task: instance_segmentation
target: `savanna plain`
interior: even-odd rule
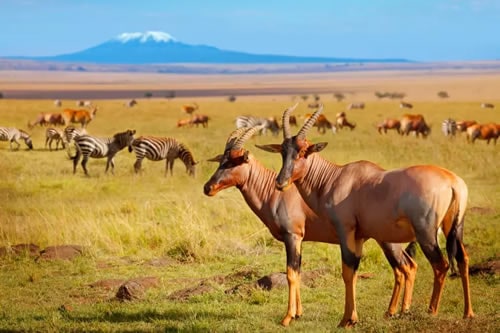
[[[465,180],[469,189],[469,200],[465,223],[464,238],[471,266],[498,264],[500,249],[500,146],[478,140],[473,144],[467,143],[464,134],[450,139],[441,134],[441,122],[447,118],[500,123],[500,73],[396,73],[364,73],[281,76],[211,77],[177,77],[179,84],[167,75],[65,73],[31,74],[16,75],[12,72],[0,79],[0,92],[12,89],[80,90],[105,82],[99,89],[110,91],[110,99],[92,100],[99,110],[87,129],[91,135],[106,136],[128,129],[136,129],[137,135],[172,136],[189,147],[198,163],[195,178],[187,175],[182,161],[176,160],[172,176],[164,174],[165,163],[144,160],[142,172],[135,174],[133,167],[136,157],[125,149],[116,155],[114,174],[104,172],[105,159],[90,159],[88,166],[90,177],[85,177],[79,165],[76,174],[65,150],[51,151],[45,148],[45,127],[28,130],[26,124],[41,112],[61,112],[50,99],[0,99],[0,126],[24,128],[31,134],[35,150],[28,150],[22,141],[19,151],[10,151],[8,142],[0,142],[0,248],[20,244],[37,244],[41,249],[57,245],[78,245],[84,248],[83,254],[71,260],[37,260],[28,254],[8,253],[0,257],[0,331],[103,331],[326,332],[334,331],[343,314],[344,286],[342,281],[340,251],[337,245],[307,242],[303,246],[303,273],[313,276],[302,284],[303,316],[285,329],[279,324],[286,311],[288,295],[286,286],[268,291],[252,286],[259,277],[286,270],[285,250],[247,206],[237,188],[229,188],[212,197],[203,195],[203,186],[219,165],[206,160],[222,153],[237,115],[281,116],[282,111],[296,102],[300,102],[295,114],[300,119],[312,110],[306,107],[316,93],[324,105],[324,114],[331,120],[351,102],[366,102],[365,110],[346,110],[349,120],[356,123],[356,129],[320,134],[313,128],[307,136],[312,142],[327,141],[329,146],[319,154],[340,165],[359,160],[369,160],[389,169],[418,164],[434,164],[450,169]],[[438,316],[427,315],[433,280],[431,267],[419,249],[415,258],[419,266],[410,313],[388,319],[383,317],[392,293],[393,274],[379,247],[372,239],[365,243],[359,273],[365,277],[357,281],[358,322],[353,332],[492,332],[500,330],[499,273],[484,272],[471,275],[472,303],[476,318],[463,320],[463,295],[460,279],[447,277]],[[198,89],[203,81],[212,87],[236,87],[267,86],[282,87],[282,94],[263,96],[237,96],[232,103],[224,96],[167,99],[160,96],[140,99],[134,108],[126,108],[123,101],[111,97],[115,87],[139,91],[189,89],[190,83]],[[407,112],[422,113],[433,128],[429,138],[402,137],[392,131],[380,136],[374,125],[385,118],[399,118]],[[152,276],[158,283],[138,299],[122,302],[115,299],[118,287],[104,288],[94,285],[96,281],[133,279]],[[244,145],[265,166],[276,171],[282,166],[280,156],[259,150],[253,145],[281,142],[282,136],[263,135],[251,139]],[[200,106],[196,112],[210,116],[209,127],[176,128],[177,119],[185,118],[180,106],[194,102]],[[411,111],[399,109],[399,100],[377,99],[374,91],[402,91],[414,106]],[[304,89],[304,94],[289,95],[290,85]],[[482,101],[497,104],[497,109],[480,109]],[[63,107],[74,107],[76,101],[62,98]],[[338,102],[332,94],[339,91],[345,94],[345,100]],[[438,91],[447,91],[449,98],[437,98]],[[446,253],[444,236],[438,235],[442,249]]]

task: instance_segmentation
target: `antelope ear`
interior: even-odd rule
[[[319,152],[321,151],[327,146],[328,142],[322,142],[311,145],[307,149],[307,155],[317,152]]]
[[[267,145],[254,145],[258,148],[268,152],[275,153],[281,153],[281,144],[269,144]]]
[[[206,161],[212,162],[216,162],[220,163],[221,162],[224,155],[220,154],[221,155],[218,155],[215,157],[209,159]]]

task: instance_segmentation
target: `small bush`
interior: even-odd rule
[[[0,92],[0,99],[3,99],[4,96],[2,92]]]
[[[334,93],[333,97],[334,95],[334,98],[338,101],[336,102],[340,102],[345,99],[345,95],[342,93],[336,92],[338,93]]]
[[[310,97],[307,95],[302,95],[300,96],[303,101],[308,101],[306,100]]]
[[[237,96],[232,95],[230,96],[226,99],[230,102],[235,102],[237,98],[235,97]]]
[[[144,97],[149,98],[150,98],[154,95],[153,94],[152,92],[145,92],[144,95]]]
[[[172,99],[176,97],[176,92],[174,91],[167,91],[165,94],[165,98],[170,99]]]
[[[447,92],[445,91],[440,91],[437,93],[438,97],[445,99],[443,98],[448,98],[449,96]]]

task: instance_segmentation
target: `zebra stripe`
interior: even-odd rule
[[[52,150],[51,146],[54,139],[56,142],[56,150],[58,150],[59,142],[61,142],[63,150],[65,147],[65,143],[63,137],[63,133],[57,129],[53,128],[47,128],[46,131],[46,135],[45,148],[47,148],[47,143],[51,152]]]
[[[146,158],[152,161],[158,161],[166,159],[165,172],[165,176],[170,168],[170,174],[173,175],[173,167],[175,159],[178,158],[183,162],[186,168],[186,172],[193,177],[195,176],[195,165],[197,164],[190,150],[183,144],[177,141],[175,138],[167,137],[141,136],[133,141],[129,149],[130,153],[133,149],[136,155],[136,160],[134,167],[136,173],[140,171],[143,159]]]
[[[10,146],[10,150],[13,150],[12,144],[13,142],[17,144],[17,151],[20,147],[19,139],[23,139],[25,143],[28,147],[29,149],[33,149],[33,146],[31,138],[29,134],[24,131],[20,129],[7,127],[0,127],[0,141],[8,141]]]
[[[88,135],[82,135],[74,138],[76,150],[76,154],[73,158],[73,173],[76,173],[76,167],[81,157],[83,156],[81,165],[86,175],[88,175],[88,171],[86,167],[89,158],[107,158],[107,160],[105,172],[107,172],[111,164],[112,172],[114,174],[114,156],[121,150],[130,145],[134,138],[135,130],[127,130],[127,131],[115,134],[112,138],[99,138]]]
[[[257,126],[263,126],[259,132],[261,135],[267,133],[267,129],[271,131],[273,135],[278,135],[280,128],[278,123],[275,118],[267,118],[269,119],[259,117],[249,116],[238,116],[236,119],[236,128],[249,128]]]
[[[456,121],[450,118],[446,119],[442,122],[442,131],[445,136],[450,136],[454,137],[456,135],[457,129],[457,125]]]

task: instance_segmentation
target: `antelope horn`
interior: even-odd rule
[[[323,105],[321,104],[318,110],[315,111],[312,116],[308,119],[300,130],[297,135],[297,137],[302,139],[306,137],[305,136],[307,132],[314,124],[317,120],[319,116],[323,110]]]
[[[247,129],[248,128],[243,127],[235,130],[230,134],[226,142],[225,150],[229,149],[233,146],[235,142]]]
[[[260,126],[256,126],[249,128],[246,129],[245,133],[242,134],[236,141],[232,147],[232,149],[240,149],[246,140],[247,140],[255,134],[255,132],[259,130],[265,126],[261,125],[258,125]]]
[[[295,104],[295,105],[285,110],[283,114],[282,121],[283,127],[283,131],[284,139],[288,139],[291,138],[290,125],[289,121],[290,113],[295,110],[296,106],[297,108],[298,103]]]

